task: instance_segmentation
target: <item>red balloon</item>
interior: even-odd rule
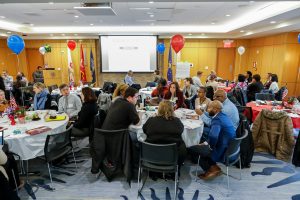
[[[68,48],[72,51],[76,48],[76,42],[73,40],[69,40],[67,44]]]
[[[171,38],[171,45],[174,51],[177,53],[184,47],[185,40],[183,36],[179,34],[175,35]]]

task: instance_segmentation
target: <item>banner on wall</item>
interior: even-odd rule
[[[168,81],[173,81],[172,66],[172,49],[170,44],[168,59],[168,66],[167,77]]]
[[[187,62],[178,62],[176,66],[176,79],[183,79],[187,77],[190,77],[190,68],[191,64]]]
[[[80,79],[83,83],[87,81],[86,76],[85,68],[84,63],[84,57],[82,45],[81,43],[80,50]]]
[[[70,49],[68,47],[67,51],[68,49],[68,69],[69,79],[69,83],[72,85],[74,82],[74,69],[72,60],[71,53]]]

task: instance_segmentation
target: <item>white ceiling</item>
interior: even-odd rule
[[[15,32],[21,34],[26,34],[28,38],[96,38],[100,34],[157,34],[163,37],[169,37],[175,33],[180,33],[189,37],[212,38],[243,38],[254,37],[288,31],[300,31],[300,1],[287,1],[283,2],[259,1],[252,2],[248,1],[230,2],[162,2],[155,1],[154,3],[142,2],[113,2],[112,6],[117,16],[92,16],[84,15],[73,7],[81,6],[76,0],[72,0],[76,3],[10,3],[15,1],[4,1],[0,0],[0,3],[7,2],[0,5],[0,36],[6,36]],[[21,2],[46,2],[41,0],[25,0]],[[277,21],[272,25],[270,21]],[[67,0],[61,1],[62,2],[71,2]]]

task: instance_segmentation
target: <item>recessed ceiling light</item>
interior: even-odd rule
[[[149,24],[152,26],[155,24],[153,23]]]
[[[91,23],[90,26],[91,26],[95,25]]]
[[[193,34],[191,33],[187,34],[190,36]]]
[[[231,15],[230,14],[226,14],[226,17],[230,17]]]
[[[216,22],[211,22],[212,25],[216,24],[214,23]]]
[[[254,3],[256,1],[249,1],[249,3]]]
[[[74,36],[78,36],[78,34],[74,34]]]
[[[153,15],[149,15],[149,17],[153,18],[155,16]]]
[[[147,12],[147,14],[151,15],[155,14],[152,12]]]
[[[246,31],[242,30],[240,32],[242,33]]]
[[[276,21],[272,21],[269,23],[274,24],[276,23]]]
[[[79,16],[77,15],[73,16],[76,18],[79,18]]]
[[[65,36],[65,34],[60,34],[63,36]]]
[[[149,1],[150,4],[153,4],[155,2],[153,1]]]
[[[10,30],[9,32],[8,30],[7,34],[11,34]]]
[[[7,18],[4,16],[0,16],[0,18],[5,19],[3,18]]]
[[[55,3],[53,2],[47,2],[52,5],[53,4]]]
[[[150,10],[150,8],[144,7],[141,7],[137,8],[128,8],[131,10]]]
[[[31,23],[30,26],[34,26],[35,25]]]

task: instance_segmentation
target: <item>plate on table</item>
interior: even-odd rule
[[[32,121],[37,121],[41,119],[42,118],[37,117],[39,118],[32,118]]]

